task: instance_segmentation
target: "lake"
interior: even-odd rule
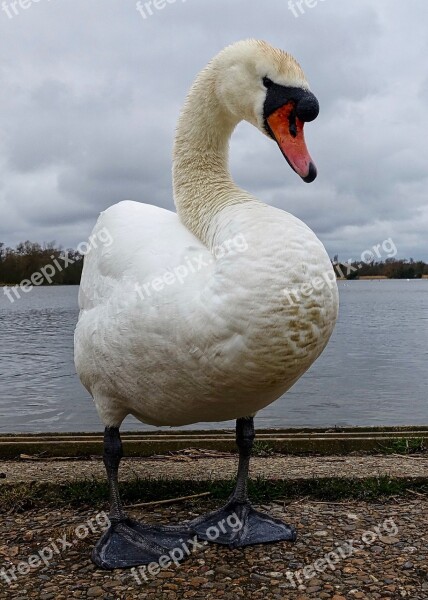
[[[256,420],[257,427],[322,427],[356,425],[366,426],[387,425],[428,425],[428,280],[384,280],[380,281],[351,281],[339,282],[341,308],[338,324],[328,346],[320,358],[292,389],[279,400],[259,413]],[[77,302],[78,286],[63,287],[37,287],[12,304],[0,291],[0,433],[30,432],[103,431],[91,398],[81,384],[75,372],[73,360],[73,334],[78,313]],[[155,430],[129,416],[122,426],[123,430]],[[234,426],[233,422],[199,424],[180,429],[202,429]]]

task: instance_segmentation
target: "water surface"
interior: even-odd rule
[[[259,413],[256,424],[260,427],[379,425],[428,424],[428,280],[339,282],[341,307],[338,324],[327,348],[319,359],[285,396]],[[78,286],[34,288],[12,304],[0,290],[0,432],[38,432],[101,431],[102,427],[91,398],[79,381],[73,365],[73,333],[78,314],[77,301]],[[123,426],[123,430],[154,430],[129,416]],[[187,427],[193,429],[233,426],[232,422],[219,424],[199,424]]]

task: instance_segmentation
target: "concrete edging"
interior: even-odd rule
[[[304,454],[345,455],[354,452],[389,453],[405,451],[406,445],[428,447],[428,427],[389,427],[328,429],[258,429],[256,438],[260,448],[287,454]],[[85,457],[102,455],[103,437],[100,433],[51,433],[47,434],[12,434],[0,436],[0,459],[16,459],[20,454],[37,455],[45,457]],[[172,431],[122,433],[122,438],[126,456],[148,456],[191,448],[197,448],[222,451],[236,452],[234,430],[212,430],[210,431]]]

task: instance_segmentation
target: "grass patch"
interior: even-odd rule
[[[249,480],[249,492],[251,498],[256,504],[281,499],[292,499],[303,497],[327,501],[332,501],[350,499],[372,501],[405,495],[410,490],[428,494],[428,478],[391,478],[386,477],[360,479],[342,478],[320,478],[292,480],[273,480],[261,478]],[[67,506],[78,507],[85,506],[107,507],[108,487],[106,482],[95,479],[84,479],[57,484],[53,483],[22,483],[14,485],[1,485],[0,490],[0,513],[11,512],[24,512],[30,509],[51,506]],[[124,504],[162,500],[209,491],[213,500],[226,500],[234,488],[234,480],[212,481],[200,481],[134,478],[121,484],[121,493]]]
[[[412,438],[401,438],[391,439],[388,446],[381,445],[381,452],[388,454],[402,454],[406,455],[426,452],[427,448],[425,444],[424,438],[410,437]]]
[[[269,442],[261,440],[255,440],[252,450],[252,456],[265,457],[272,456],[276,453],[273,447]]]

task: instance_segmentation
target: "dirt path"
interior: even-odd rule
[[[426,477],[428,473],[428,455],[409,456],[389,455],[306,457],[274,455],[269,457],[252,457],[251,472],[253,477],[264,476],[268,473],[271,478],[290,479],[320,477],[375,477],[381,475],[389,475],[393,477]],[[125,459],[121,463],[121,479],[131,478],[137,474],[141,479],[150,477],[203,480],[232,478],[236,475],[237,455],[224,453],[213,458],[209,452],[194,453],[179,453],[170,457]],[[97,457],[92,460],[66,461],[8,461],[0,462],[0,469],[6,476],[0,483],[16,483],[22,481],[26,482],[34,480],[51,482],[88,477],[105,478],[103,461]]]

